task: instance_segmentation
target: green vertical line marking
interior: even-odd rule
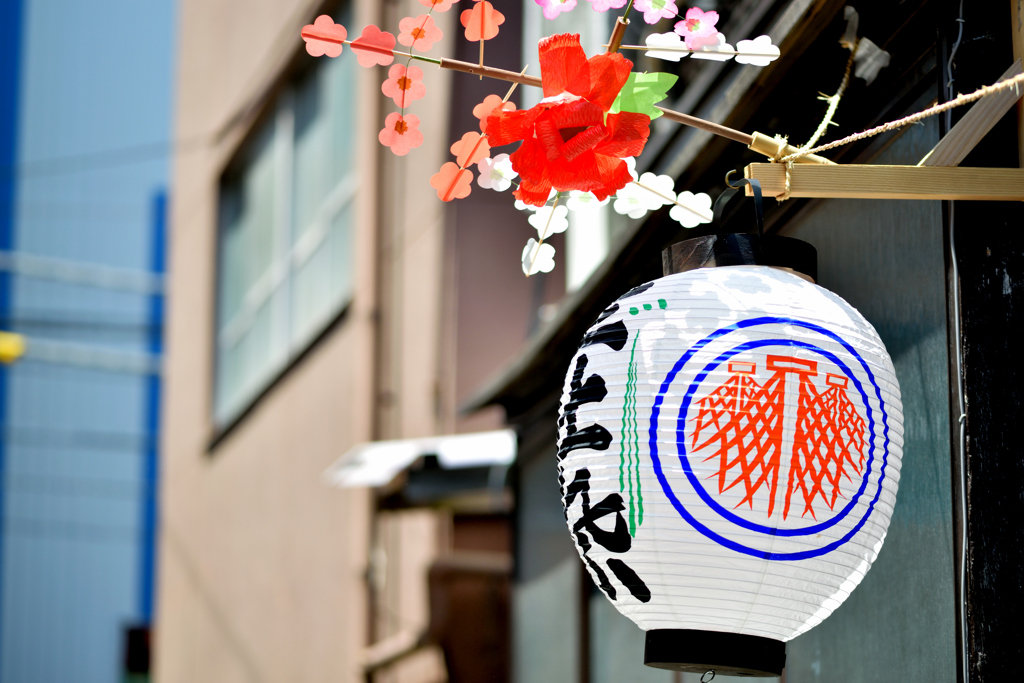
[[[624,396],[624,400],[620,444],[620,474],[619,481],[621,493],[626,494],[627,488],[625,479],[627,471],[629,471],[630,483],[631,490],[631,462],[627,464],[628,452],[630,447],[629,432],[628,410],[630,399],[630,392],[629,371],[627,367],[627,383]]]
[[[624,410],[625,429],[623,435],[625,447],[628,489],[629,511],[629,527],[631,536],[635,536],[635,515],[633,499],[632,455],[631,422],[631,405],[634,399],[633,394],[632,369],[632,355],[631,361],[627,369],[627,377],[626,400]]]
[[[631,534],[635,536],[637,516],[636,511],[636,497],[632,494],[635,469],[639,456],[635,449],[636,419],[636,376],[636,366],[631,353],[629,380],[632,385],[630,406],[629,410],[630,428],[630,481],[631,485],[630,514]],[[636,495],[639,495],[639,482],[637,482]],[[633,349],[635,352],[635,342]]]
[[[629,401],[629,384],[627,379],[627,384],[624,397],[624,409],[623,413],[620,443],[620,460],[619,483],[620,492],[625,494],[625,474],[627,467],[626,463],[627,439],[627,414],[626,407]]]
[[[633,405],[635,401],[635,386],[633,374],[633,356],[631,351],[630,363],[627,370],[627,390],[629,397],[625,409],[625,415],[629,433],[623,437],[627,440],[628,466],[629,496],[629,527],[631,536],[635,537],[636,525],[636,519],[633,486],[633,451],[632,446],[633,414]],[[635,349],[636,339],[632,348]]]
[[[623,469],[627,470],[625,477],[628,481],[629,511],[629,528],[631,536],[635,536],[638,523],[638,514],[637,500],[641,498],[639,475],[639,444],[637,432],[636,410],[637,372],[635,360],[635,351],[639,336],[634,338],[627,372],[627,382],[624,405],[621,443],[620,466],[620,490],[626,494],[626,488],[623,484]],[[634,479],[636,483],[636,495],[634,498]],[[634,467],[634,455],[637,461]],[[639,520],[642,525],[642,515]]]
[[[640,452],[639,441],[638,416],[636,401],[638,390],[638,370],[635,361],[631,360],[633,379],[633,392],[632,411],[633,433],[633,453],[635,457],[635,468],[638,518],[637,527],[641,526],[643,521],[643,504],[642,489],[640,479]]]
[[[636,360],[633,364],[633,447],[634,468],[637,484],[637,504],[640,500],[640,444],[637,426],[637,381],[638,377]],[[639,515],[639,504],[637,507],[637,526],[639,527],[642,522]]]

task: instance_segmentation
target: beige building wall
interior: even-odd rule
[[[425,181],[447,158],[447,76],[428,68],[428,97],[416,104],[427,143],[406,158],[395,158],[375,140],[391,103],[379,93],[387,69],[359,70],[357,153],[361,182],[357,205],[355,296],[343,320],[300,361],[213,448],[212,391],[218,183],[223,170],[297,60],[307,59],[298,31],[323,9],[321,0],[181,0],[180,9],[176,139],[200,141],[176,154],[173,180],[165,410],[163,418],[160,559],[155,651],[155,679],[160,683],[362,680],[361,658],[371,636],[367,583],[371,542],[371,501],[368,492],[328,489],[320,474],[355,442],[430,434],[453,417],[440,414],[440,384],[444,227],[444,208]],[[443,524],[429,513],[391,521],[385,534],[415,560],[419,576],[391,578],[388,606],[396,618],[377,623],[378,639],[400,629],[422,629],[427,619],[424,564],[438,551]],[[355,0],[350,38],[370,22],[395,31],[398,17],[419,14],[424,8],[415,0],[389,5],[373,0]],[[438,18],[443,28],[454,18],[450,12]],[[381,20],[385,6],[396,14]]]

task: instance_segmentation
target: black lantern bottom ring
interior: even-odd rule
[[[712,669],[720,676],[777,677],[782,674],[786,658],[785,643],[769,638],[733,633],[676,629],[647,630],[644,663],[648,666],[659,669],[702,674]]]

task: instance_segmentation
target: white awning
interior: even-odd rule
[[[354,446],[325,471],[324,476],[329,485],[341,488],[385,486],[419,458],[428,455],[436,455],[440,466],[444,469],[462,469],[466,468],[510,465],[516,459],[517,439],[514,431],[506,430],[400,440],[369,442]]]

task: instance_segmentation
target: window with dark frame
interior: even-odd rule
[[[242,414],[275,379],[345,309],[353,294],[353,262],[354,200],[359,182],[353,158],[355,63],[352,59],[311,60],[313,66],[292,79],[271,104],[269,113],[241,149],[220,182],[219,195],[215,362],[213,414],[216,429],[223,429]],[[336,13],[336,20],[344,22],[345,10]]]

